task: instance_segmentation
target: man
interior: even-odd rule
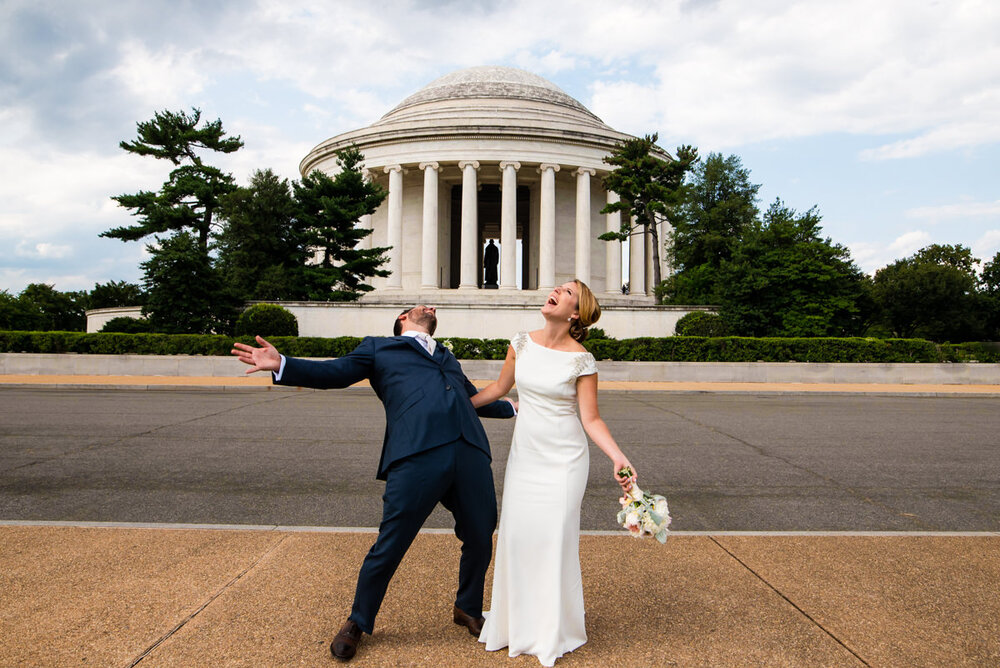
[[[421,305],[403,312],[394,322],[394,337],[366,337],[354,351],[335,360],[317,361],[287,358],[258,335],[258,347],[237,343],[231,353],[250,366],[246,373],[271,370],[275,384],[325,389],[346,387],[367,378],[386,410],[386,428],[377,478],[386,481],[382,519],[377,539],[361,566],[352,612],[330,646],[333,656],[346,662],[354,656],[363,632],[370,634],[390,580],[405,553],[438,501],[454,515],[456,535],[462,543],[458,590],[452,616],[455,623],[466,627],[477,638],[483,625],[482,606],[485,575],[490,562],[497,511],[488,440],[476,413],[486,417],[512,418],[516,412],[511,402],[501,400],[475,410],[468,399],[478,391],[466,378],[455,356],[431,338],[437,323],[435,308]]]

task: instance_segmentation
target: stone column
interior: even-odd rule
[[[671,264],[671,257],[668,252],[668,237],[673,231],[672,225],[667,221],[663,219],[658,225],[659,246],[661,269],[661,279],[666,280],[673,272]]]
[[[590,240],[591,222],[590,177],[596,174],[596,170],[582,167],[572,172],[577,178],[576,209],[576,219],[575,268],[576,278],[589,285],[591,269],[591,244]]]
[[[620,295],[621,287],[621,264],[622,246],[620,242],[606,242],[606,293]],[[620,232],[621,212],[606,213],[606,232]],[[607,203],[612,204],[620,201],[618,194],[613,191],[607,191]]]
[[[372,230],[373,226],[371,213],[360,216],[357,227],[363,229]],[[373,246],[372,234],[370,233],[358,242],[357,248],[361,250],[370,250]],[[364,169],[360,171],[366,183],[371,181],[371,175],[368,169]]]
[[[371,214],[365,214],[360,217],[357,224],[357,228],[371,230],[372,228],[372,218]],[[358,241],[356,248],[360,250],[370,250],[372,247],[372,235],[370,232],[368,235]]]
[[[517,286],[516,267],[516,245],[517,233],[516,229],[517,197],[517,171],[520,167],[520,163],[512,161],[502,161],[499,166],[502,173],[501,215],[501,237],[500,242],[501,248],[500,279],[499,290],[516,290]]]
[[[540,207],[539,252],[539,281],[538,289],[547,290],[555,287],[555,173],[560,170],[560,165],[544,163],[537,169],[541,174]]]
[[[387,269],[392,273],[387,277],[385,289],[394,290],[402,288],[402,180],[403,170],[401,165],[390,165],[384,167],[384,171],[389,174],[388,215],[387,245],[391,247]]]
[[[476,289],[478,272],[477,252],[478,238],[478,211],[477,172],[480,166],[478,161],[462,161],[457,164],[463,173],[462,195],[460,255],[460,280],[459,289]]]
[[[630,295],[645,295],[645,276],[646,262],[645,257],[646,235],[642,233],[643,228],[639,226],[630,237],[629,276]],[[634,217],[631,224],[635,225]]]
[[[435,162],[429,162],[418,165],[424,173],[422,230],[421,267],[421,290],[438,290],[438,227],[439,223],[438,186],[438,178],[439,164]]]
[[[645,251],[646,255],[646,262],[645,283],[646,287],[645,292],[648,295],[654,295],[654,269],[653,240],[652,235],[645,235],[646,247]]]

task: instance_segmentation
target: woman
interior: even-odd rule
[[[476,407],[503,397],[517,381],[519,405],[506,471],[494,571],[491,608],[479,639],[490,651],[508,647],[509,655],[534,654],[544,666],[552,666],[557,658],[586,643],[583,594],[579,555],[580,508],[589,472],[588,435],[612,461],[612,477],[627,491],[635,478],[620,479],[616,472],[631,465],[616,443],[598,412],[596,364],[592,355],[580,344],[587,336],[587,328],[600,317],[598,302],[587,286],[577,279],[554,289],[541,310],[546,322],[541,330],[519,333],[512,339],[499,379],[471,398]]]

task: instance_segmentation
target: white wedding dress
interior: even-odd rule
[[[588,441],[577,413],[576,382],[579,376],[597,373],[594,357],[588,352],[578,353],[549,349],[536,343],[523,331],[510,340],[516,354],[515,377],[519,406],[505,475],[490,609],[479,640],[491,651],[507,647],[510,657],[526,654],[535,655],[544,666],[553,666],[556,659],[586,643],[583,591],[579,557],[580,510],[588,476],[589,464]]]

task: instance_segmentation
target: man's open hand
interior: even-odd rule
[[[276,348],[260,336],[256,336],[256,341],[261,347],[256,347],[236,342],[230,353],[238,357],[240,361],[250,366],[246,373],[248,374],[263,370],[277,372],[280,368],[281,357]]]

